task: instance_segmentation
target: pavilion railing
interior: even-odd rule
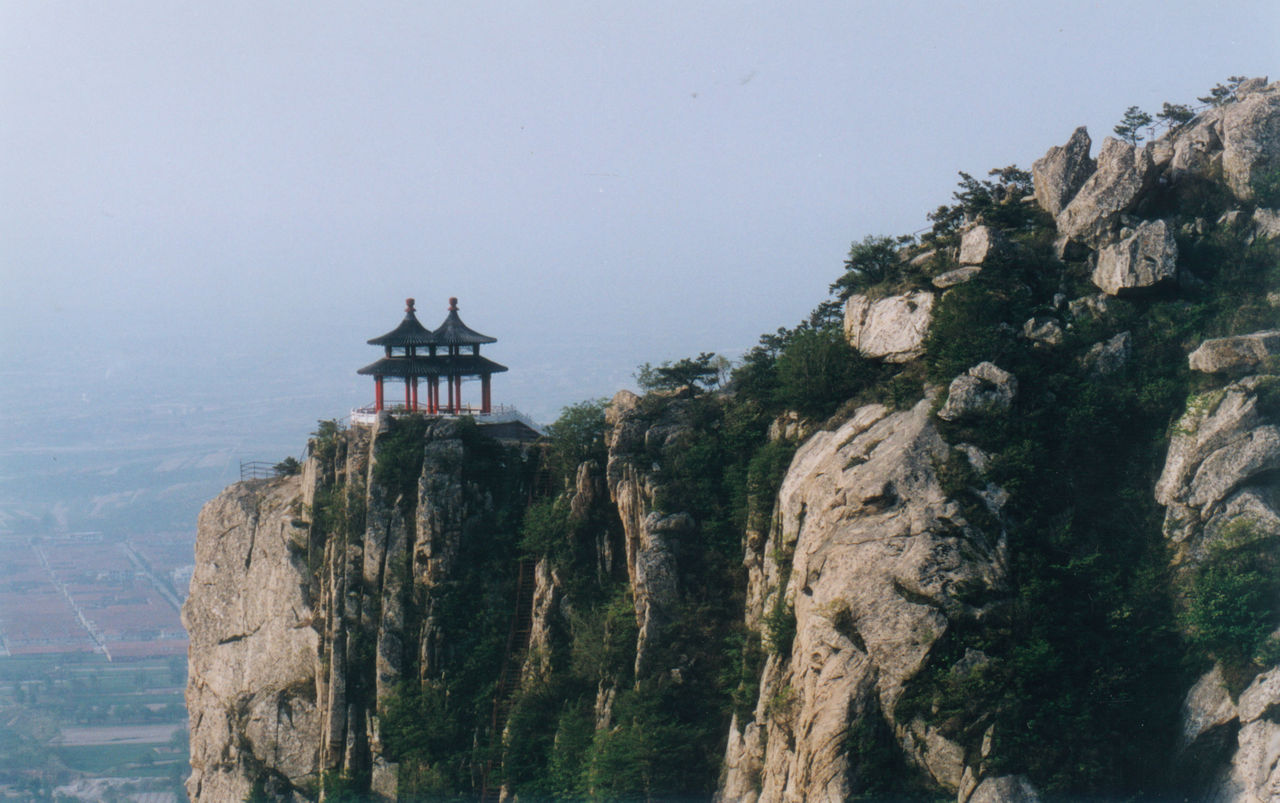
[[[482,422],[519,421],[540,434],[543,429],[528,416],[512,405],[499,404],[493,405],[488,413],[484,413],[480,407],[468,404],[462,404],[455,411],[447,412],[443,409],[438,413],[430,414],[446,417],[458,415],[465,416],[472,416]],[[372,424],[376,419],[378,412],[375,406],[370,405],[351,410],[350,417],[353,423]],[[420,403],[417,410],[412,410],[402,402],[390,403],[384,402],[383,411],[396,415],[413,414],[429,414]]]

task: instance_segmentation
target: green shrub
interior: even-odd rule
[[[784,601],[783,595],[780,591],[774,604],[763,618],[763,622],[767,644],[770,652],[785,658],[790,655],[796,631],[796,618],[793,607]]]
[[[556,421],[547,427],[546,434],[549,445],[548,464],[551,471],[564,482],[571,481],[580,464],[592,459],[602,466],[607,458],[604,440],[606,399],[584,401],[564,408]]]
[[[1280,540],[1245,518],[1231,523],[1209,544],[1205,558],[1193,572],[1187,592],[1185,620],[1193,644],[1209,656],[1231,666],[1247,666],[1254,663],[1280,619],[1275,604],[1280,592]]]

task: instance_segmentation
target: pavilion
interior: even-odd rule
[[[488,415],[492,412],[491,389],[491,374],[505,372],[507,368],[480,355],[480,345],[495,343],[497,339],[472,330],[460,320],[456,297],[449,299],[448,314],[441,326],[434,331],[426,329],[416,317],[413,298],[406,299],[405,317],[396,328],[366,342],[385,348],[384,357],[358,370],[357,374],[374,376],[375,386],[375,413],[396,407],[385,400],[384,385],[387,379],[405,384],[403,410],[441,415],[474,414]],[[479,376],[481,383],[481,399],[478,407],[462,404],[462,379]],[[426,399],[424,404],[419,404],[419,383],[426,379]],[[440,390],[442,378],[446,387],[446,395],[442,401]]]

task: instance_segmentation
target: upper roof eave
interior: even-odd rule
[[[457,298],[450,298],[449,313],[443,323],[433,332],[437,345],[475,345],[495,343],[497,339],[472,330],[463,323],[458,315]]]
[[[405,317],[397,327],[384,334],[366,341],[370,345],[398,347],[407,346],[430,346],[438,343],[433,332],[425,328],[416,317],[414,309],[414,299],[406,299],[406,306]]]

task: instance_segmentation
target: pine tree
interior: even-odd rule
[[[1114,133],[1122,139],[1135,146],[1139,144],[1144,138],[1141,133],[1141,129],[1151,124],[1153,119],[1150,114],[1140,110],[1138,106],[1130,106],[1126,111],[1120,123],[1113,128]]]

